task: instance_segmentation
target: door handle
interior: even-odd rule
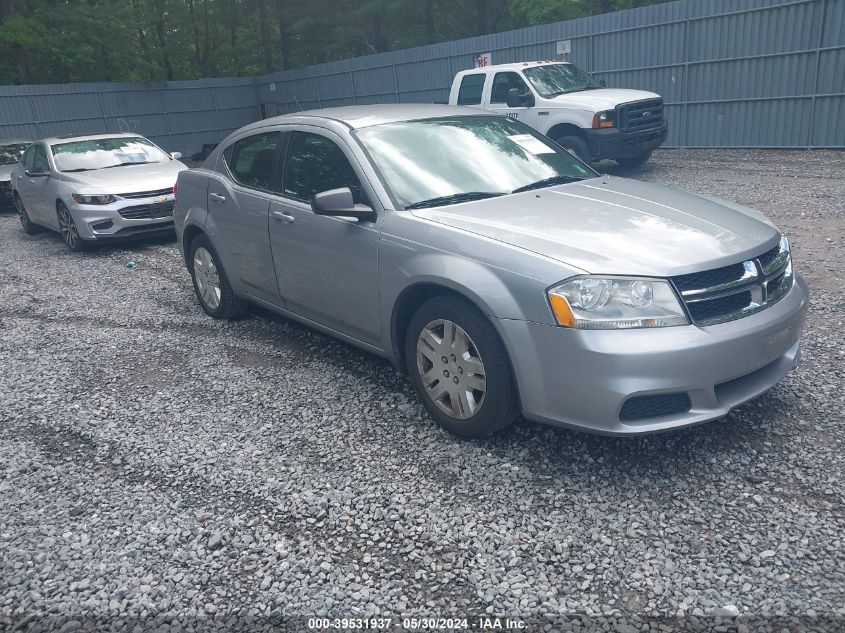
[[[285,213],[281,211],[273,211],[272,214],[273,218],[279,221],[286,223],[293,223],[295,220],[294,216]]]
[[[226,198],[223,194],[213,193],[209,193],[209,197],[216,202],[221,203],[225,202]]]

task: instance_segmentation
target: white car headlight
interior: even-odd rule
[[[660,327],[687,325],[689,321],[674,291],[667,281],[647,278],[625,278],[584,276],[571,279],[548,290],[549,301],[558,326],[582,329],[614,329]]]
[[[72,194],[72,197],[75,202],[79,204],[94,205],[101,205],[108,204],[115,201],[116,197],[110,194],[94,195]]]

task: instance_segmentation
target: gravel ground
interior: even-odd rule
[[[22,620],[55,629],[159,617],[157,622],[232,617],[257,625],[290,615],[463,617],[492,614],[524,617],[532,629],[566,628],[635,631],[642,625],[672,627],[721,614],[767,628],[777,616],[801,616],[824,631],[845,627],[845,530],[843,380],[843,225],[845,154],[833,152],[664,151],[628,176],[741,201],[768,213],[792,239],[796,265],[814,290],[803,344],[804,364],[768,393],[718,422],[671,434],[629,439],[599,437],[523,422],[484,442],[460,440],[441,431],[425,416],[408,383],[387,362],[263,311],[237,324],[214,322],[199,309],[183,264],[172,242],[104,248],[88,254],[70,254],[54,233],[25,237],[12,214],[0,220],[0,630]]]

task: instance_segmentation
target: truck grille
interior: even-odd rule
[[[619,128],[623,130],[630,131],[646,130],[661,125],[664,119],[664,108],[662,99],[650,99],[620,105],[617,109],[618,113]]]
[[[175,204],[173,200],[158,204],[132,206],[119,210],[120,215],[127,219],[155,219],[168,217],[172,217]]]
[[[761,310],[781,300],[791,287],[793,278],[790,253],[783,243],[753,259],[716,269],[673,277],[672,281],[682,297],[691,318],[697,325],[710,325],[740,318]]]

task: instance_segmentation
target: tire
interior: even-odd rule
[[[592,163],[592,155],[586,140],[574,135],[561,137],[555,140],[559,145],[571,153],[575,155],[584,162],[588,164]]]
[[[22,200],[16,192],[14,198],[14,202],[22,228],[25,234],[32,235],[41,231],[40,227],[32,222]]]
[[[236,296],[232,289],[218,254],[209,240],[204,234],[199,234],[191,243],[189,253],[188,267],[191,275],[195,292],[202,308],[208,315],[216,319],[235,320],[243,317],[248,312],[248,303]]]
[[[462,298],[448,295],[440,295],[429,300],[418,309],[410,320],[405,342],[405,360],[411,381],[428,412],[442,428],[456,435],[472,438],[484,437],[505,428],[515,421],[519,414],[519,402],[508,357],[503,344],[488,319],[468,301]]]
[[[73,252],[80,252],[88,249],[88,245],[80,236],[71,213],[62,202],[57,202],[57,216],[62,238],[69,250]]]
[[[649,160],[653,151],[649,151],[633,157],[625,158],[618,158],[614,160],[623,168],[633,168],[641,166]]]

